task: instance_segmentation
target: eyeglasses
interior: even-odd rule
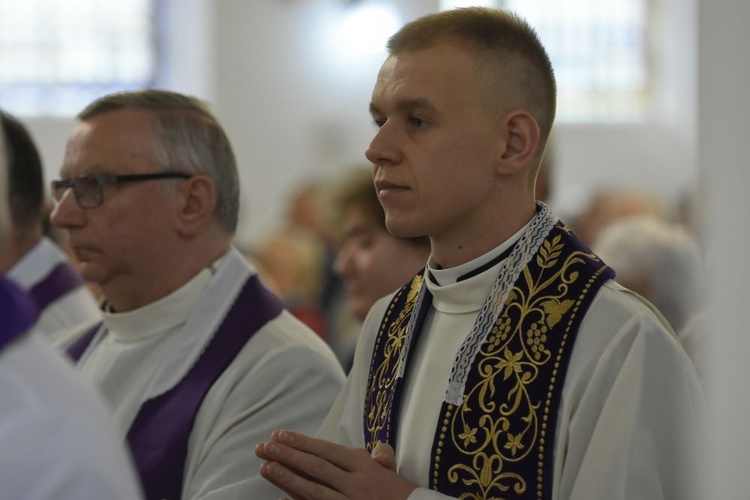
[[[71,180],[56,180],[51,182],[52,197],[59,203],[68,188],[72,188],[76,200],[80,207],[86,209],[95,208],[101,205],[103,201],[103,196],[104,186],[111,184],[175,178],[187,179],[193,176],[191,174],[176,172],[162,172],[158,173],[137,174],[125,175],[83,175]]]

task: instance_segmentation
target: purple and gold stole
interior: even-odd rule
[[[0,275],[0,352],[5,347],[31,328],[38,316],[38,309],[30,297],[18,285]]]
[[[473,329],[456,356],[435,432],[430,467],[429,487],[456,498],[473,499],[551,498],[556,417],[568,364],[579,325],[598,290],[614,273],[544,207],[502,268],[493,290],[479,313]],[[369,450],[379,442],[390,443],[395,449],[400,401],[409,350],[413,350],[430,300],[421,273],[395,295],[385,314],[376,339],[369,377],[364,412],[365,441]]]
[[[181,381],[166,393],[144,402],[128,432],[127,437],[147,500],[177,500],[181,496],[188,441],[195,418],[204,398],[212,386],[244,346],[258,330],[281,313],[283,306],[279,299],[263,286],[257,275],[252,275],[246,282],[227,315],[200,357]],[[75,360],[80,358],[98,330],[98,325],[68,349],[68,354]]]

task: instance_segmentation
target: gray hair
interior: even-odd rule
[[[704,288],[705,280],[702,254],[696,240],[686,228],[649,215],[621,217],[609,224],[597,238],[593,249],[617,274],[616,280],[644,296],[664,315],[678,334],[705,303]]]
[[[155,154],[166,170],[207,175],[212,179],[216,187],[217,206],[216,215],[223,227],[231,233],[236,231],[239,212],[239,177],[235,157],[229,140],[220,124],[204,102],[196,98],[169,91],[153,89],[119,92],[103,96],[90,104],[76,116],[83,121],[111,111],[122,110],[147,110],[151,113],[155,130],[160,140],[154,143]]]

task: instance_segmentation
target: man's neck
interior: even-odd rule
[[[527,209],[519,211],[515,214],[509,211],[497,211],[501,215],[499,220],[491,221],[479,230],[444,239],[439,236],[431,235],[432,251],[432,263],[437,266],[446,269],[462,265],[490,252],[501,245],[514,235],[522,228],[531,221],[536,212],[536,204]]]
[[[164,298],[178,290],[190,281],[203,270],[214,265],[214,263],[229,251],[229,246],[223,249],[217,249],[201,258],[196,256],[192,258],[176,256],[172,261],[159,266],[158,272],[145,273],[146,277],[142,275],[138,277],[130,276],[116,277],[110,282],[99,284],[104,296],[108,307],[117,312],[127,312],[147,306]]]

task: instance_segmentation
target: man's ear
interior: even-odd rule
[[[180,193],[178,209],[178,233],[184,237],[191,237],[198,233],[201,228],[213,217],[216,205],[216,193],[215,186],[211,178],[206,175],[194,175],[182,183],[179,193]]]
[[[515,174],[531,165],[537,153],[540,140],[540,131],[538,123],[531,114],[523,110],[514,110],[505,115],[503,126],[505,147],[498,161],[498,174]]]

